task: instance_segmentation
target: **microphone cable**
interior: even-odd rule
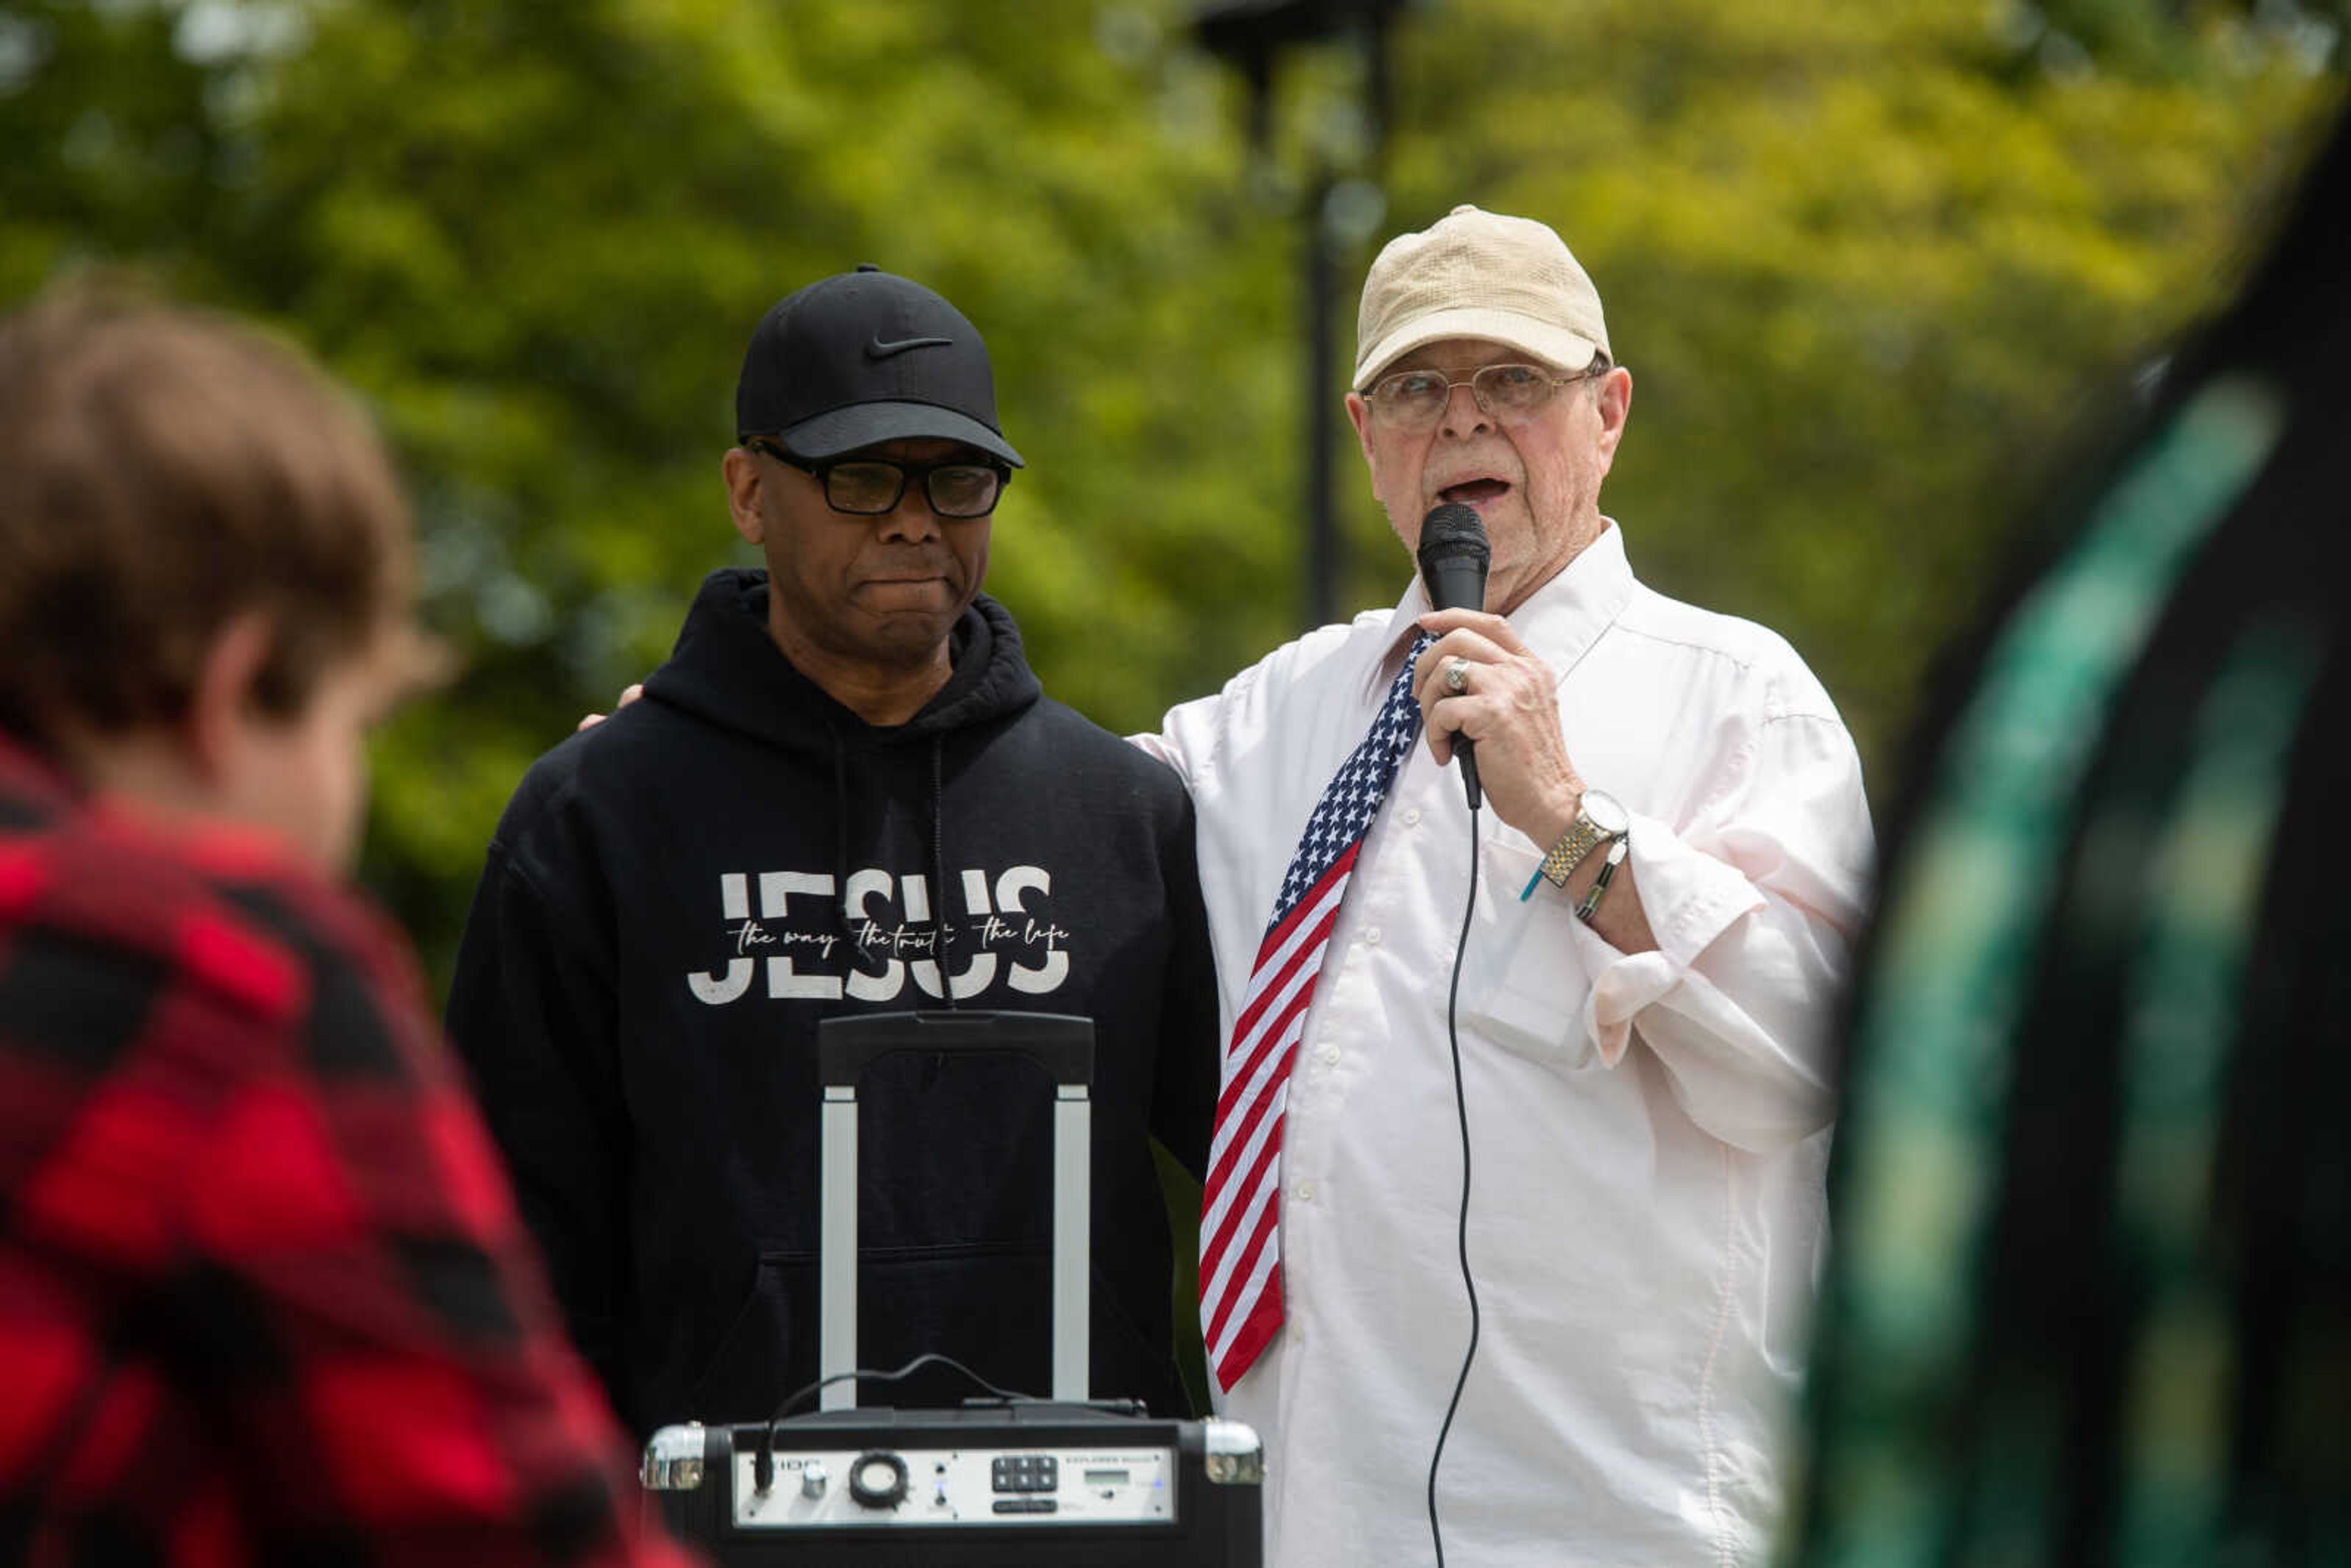
[[[1470,805],[1470,873],[1468,891],[1448,988],[1447,1021],[1461,1145],[1462,1172],[1457,1239],[1460,1273],[1469,1304],[1470,1331],[1468,1341],[1431,1458],[1426,1483],[1426,1506],[1437,1568],[1443,1568],[1445,1558],[1437,1493],[1437,1474],[1444,1449],[1479,1345],[1480,1312],[1467,1247],[1471,1183],[1471,1146],[1457,1019],[1459,978],[1468,934],[1474,917],[1481,858],[1479,806]]]

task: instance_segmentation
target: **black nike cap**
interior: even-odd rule
[[[965,442],[1018,467],[1026,465],[998,426],[990,358],[979,332],[959,310],[933,290],[868,265],[803,287],[771,308],[751,336],[737,392],[738,435],[769,435],[796,455],[815,462],[893,439],[933,438]]]

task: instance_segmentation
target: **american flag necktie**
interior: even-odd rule
[[[1222,1390],[1229,1391],[1256,1360],[1283,1321],[1278,1201],[1282,1126],[1290,1071],[1338,911],[1366,831],[1422,722],[1412,687],[1416,660],[1430,640],[1425,632],[1416,638],[1366,736],[1339,769],[1315,807],[1287,870],[1227,1048],[1200,1228],[1201,1316],[1208,1360]]]

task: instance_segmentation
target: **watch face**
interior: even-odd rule
[[[1625,810],[1614,798],[1596,789],[1587,789],[1583,796],[1582,811],[1604,834],[1623,835],[1629,828],[1629,816]]]

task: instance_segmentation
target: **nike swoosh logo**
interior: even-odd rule
[[[889,358],[915,348],[930,346],[951,346],[952,340],[939,337],[919,337],[885,342],[876,335],[868,340],[864,350],[868,358],[878,361]]]

